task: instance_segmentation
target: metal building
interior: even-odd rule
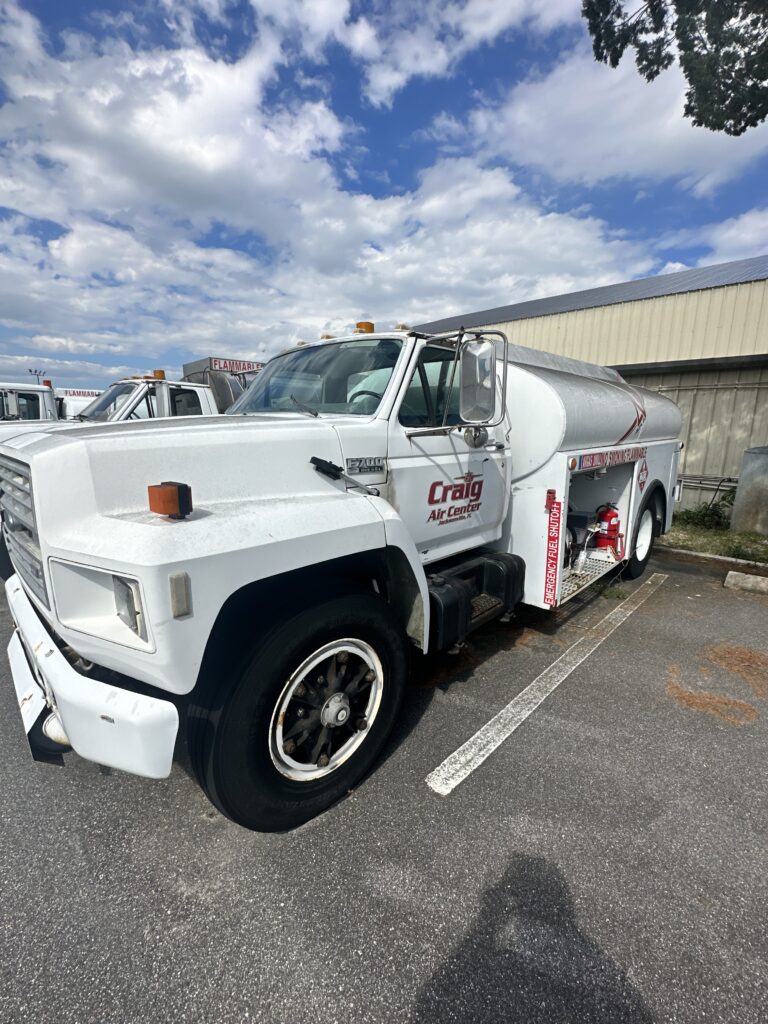
[[[745,448],[768,444],[768,254],[759,257],[648,278],[452,317],[420,325],[419,330],[440,331],[466,327],[493,327],[504,330],[511,342],[615,367],[631,382],[658,390],[675,400],[683,409],[685,447],[681,464],[685,506],[710,499],[724,482],[737,479]]]

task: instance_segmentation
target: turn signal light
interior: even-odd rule
[[[184,483],[165,481],[158,485],[150,485],[148,489],[149,509],[156,514],[168,516],[173,519],[184,519],[193,512],[191,488]]]

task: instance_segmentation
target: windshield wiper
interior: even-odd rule
[[[293,394],[290,394],[289,397],[296,407],[301,411],[316,418],[319,416],[319,413],[315,410],[297,400]]]

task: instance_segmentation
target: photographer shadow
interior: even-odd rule
[[[653,1019],[639,992],[616,963],[579,929],[570,891],[561,871],[542,857],[515,855],[500,881],[483,895],[482,908],[471,930],[418,994],[414,1020],[436,1024],[608,1024],[653,1024]]]

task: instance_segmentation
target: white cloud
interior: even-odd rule
[[[530,31],[544,33],[565,24],[579,23],[580,6],[577,0],[550,0],[545,4],[527,0],[423,0],[418,5],[406,0],[391,0],[379,6],[377,15],[370,19],[379,45],[367,54],[368,62],[365,67],[367,97],[374,105],[389,106],[396,93],[415,77],[441,77],[447,75],[466,54],[484,44],[493,42],[506,32],[524,27]]]
[[[706,249],[706,254],[696,262],[703,266],[747,258],[768,253],[768,207],[756,207],[740,215],[718,222],[674,233],[664,239],[663,248]]]
[[[471,126],[475,139],[486,152],[500,155],[520,164],[539,168],[559,181],[593,185],[615,179],[677,180],[701,197],[737,176],[768,150],[768,123],[736,139],[694,126],[683,118],[684,78],[675,65],[650,84],[640,77],[630,59],[615,69],[596,63],[589,52],[579,50],[560,62],[548,75],[534,76],[512,88],[505,102],[479,107],[472,115]]]
[[[238,61],[217,59],[198,45],[189,0],[163,0],[180,46],[168,50],[142,39],[131,46],[117,38],[99,43],[84,35],[68,37],[64,56],[47,51],[37,21],[13,4],[0,2],[0,75],[10,100],[0,110],[0,205],[19,212],[0,220],[0,361],[0,371],[26,377],[30,359],[45,358],[48,371],[69,381],[93,383],[199,354],[269,355],[299,339],[347,329],[363,315],[387,327],[617,281],[653,271],[651,248],[620,236],[586,209],[557,212],[533,201],[495,157],[505,153],[502,126],[518,132],[525,99],[531,162],[565,175],[569,144],[578,175],[588,177],[587,141],[547,141],[546,136],[571,131],[560,116],[544,79],[512,93],[495,126],[490,108],[477,112],[473,121],[481,156],[445,155],[423,171],[412,189],[380,198],[343,189],[332,162],[347,166],[361,143],[358,128],[338,117],[326,92],[307,81],[268,99],[280,68],[296,69],[295,47],[320,59],[332,39],[349,49],[367,70],[371,99],[385,104],[413,74],[446,74],[465,51],[522,24],[540,32],[578,17],[578,4],[567,0],[544,6],[525,0],[428,3],[418,10],[401,0],[355,19],[350,4],[328,0],[254,0],[260,32]],[[457,142],[462,126],[448,113],[436,118],[423,137]],[[226,0],[204,0],[209,17],[225,22],[230,8]],[[614,137],[601,154],[606,161],[621,140]],[[537,128],[537,115],[553,122]]]
[[[121,364],[109,365],[86,361],[60,360],[46,360],[44,367],[47,379],[51,379],[55,387],[73,383],[85,385],[103,386],[111,381],[143,372],[134,366]],[[3,382],[14,381],[30,382],[31,378],[28,371],[30,366],[36,361],[24,355],[12,355],[0,353],[0,378]]]
[[[201,355],[216,352],[247,355],[271,354],[300,338],[313,339],[324,329],[345,330],[365,313],[386,327],[400,320],[413,323],[466,310],[619,280],[649,271],[651,263],[644,248],[610,234],[599,219],[542,211],[521,192],[505,169],[480,169],[471,159],[444,159],[425,172],[412,193],[383,200],[333,193],[306,213],[308,226],[291,250],[268,269],[252,256],[221,247],[202,247],[183,237],[158,246],[126,229],[79,219],[66,235],[47,243],[23,233],[24,219],[0,223],[0,248],[6,240],[15,246],[0,277],[0,309],[11,312],[0,319],[6,327],[30,332],[24,347],[36,352],[93,355],[103,352],[106,362],[123,352],[151,367],[171,348]]]

